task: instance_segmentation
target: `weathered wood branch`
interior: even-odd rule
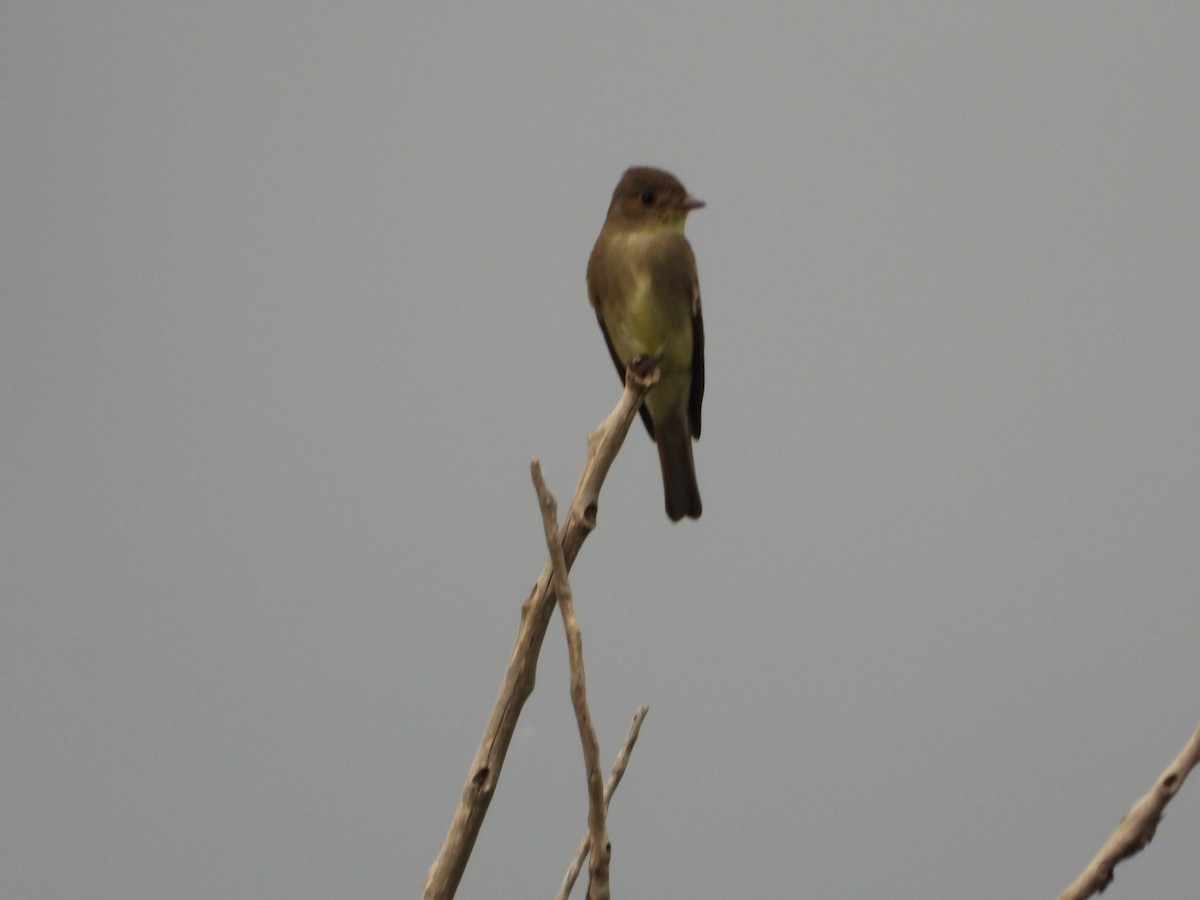
[[[604,802],[606,811],[611,802],[612,797],[624,774],[633,748],[639,735],[642,722],[648,712],[648,707],[642,706],[635,711],[632,723],[625,739],[614,761],[610,775],[604,789]],[[591,842],[590,832],[583,837],[569,866],[556,896],[556,900],[567,900],[587,856]]]
[[[1197,729],[1187,744],[1161,775],[1153,786],[1123,817],[1116,829],[1093,859],[1073,883],[1059,896],[1059,900],[1082,900],[1102,891],[1113,881],[1116,864],[1141,851],[1153,838],[1166,806],[1179,790],[1191,770],[1200,760],[1200,728]]]
[[[500,772],[523,705],[533,691],[539,652],[557,601],[551,565],[548,561],[524,604],[517,638],[500,690],[473,761],[443,846],[429,871],[424,890],[424,900],[450,900],[456,892],[498,782]],[[562,530],[561,549],[567,569],[572,565],[586,537],[595,528],[599,490],[641,404],[644,395],[658,380],[657,370],[644,377],[627,371],[624,393],[612,412],[588,438],[588,455]]]
[[[587,900],[610,900],[609,871],[611,847],[607,837],[603,781],[601,773],[599,744],[588,708],[582,639],[573,607],[573,596],[563,555],[557,522],[557,504],[545,483],[537,458],[531,461],[531,476],[538,496],[561,616],[563,621],[568,649],[570,694],[582,745],[588,798],[588,826],[591,854]]]

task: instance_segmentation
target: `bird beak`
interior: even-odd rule
[[[679,205],[681,209],[686,212],[701,208],[702,208],[706,205],[704,201],[688,195]]]

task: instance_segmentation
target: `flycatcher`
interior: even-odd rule
[[[677,178],[664,171],[646,166],[627,169],[614,191],[605,222],[592,251],[587,270],[588,293],[622,383],[628,366],[637,360],[658,365],[660,382],[647,394],[639,412],[659,452],[667,514],[673,522],[685,516],[699,519],[702,509],[692,454],[692,438],[699,438],[704,381],[703,336],[699,286],[694,254],[683,233],[687,214],[705,203],[690,196]]]

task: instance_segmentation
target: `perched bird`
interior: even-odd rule
[[[593,249],[587,268],[588,295],[623,383],[627,367],[634,362],[655,364],[661,378],[645,397],[640,413],[652,439],[656,441],[661,465],[667,516],[674,522],[685,516],[699,519],[702,509],[694,467],[691,440],[700,436],[704,372],[704,342],[696,261],[683,231],[687,214],[705,204],[689,195],[679,180],[667,172],[647,166],[627,169],[614,190],[605,221]]]

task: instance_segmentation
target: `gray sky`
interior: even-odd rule
[[[396,2],[361,4],[42,3],[5,3],[0,25],[0,879],[6,898],[415,897],[442,841],[545,551],[527,464],[535,453],[564,505],[580,471],[587,436],[620,390],[584,292],[584,266],[616,179],[630,163],[662,165],[710,204],[689,221],[705,303],[708,385],[696,461],[706,511],[699,523],[666,521],[653,446],[637,425],[602,494],[600,524],[573,571],[594,716],[609,761],[639,703],[652,708],[610,820],[617,897],[1052,897],[1067,884],[1196,727],[1200,617],[1200,303],[1200,5],[1103,3],[545,4],[541,8]],[[585,824],[585,788],[558,621],[460,897],[551,897]],[[1146,854],[1120,867],[1111,897],[1194,897],[1200,878],[1200,785],[1187,784]]]

